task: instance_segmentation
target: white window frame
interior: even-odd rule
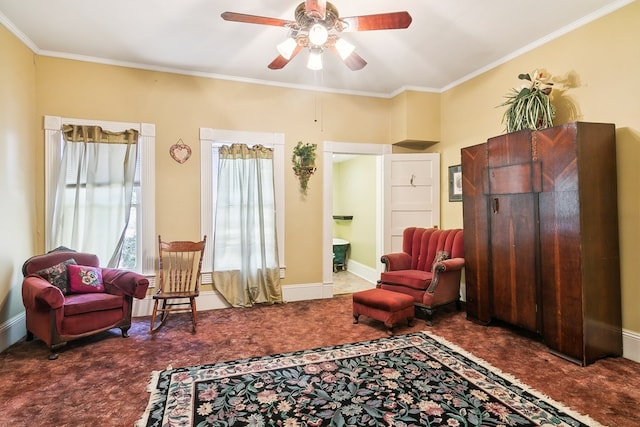
[[[139,232],[136,258],[138,262],[135,270],[147,276],[155,276],[155,248],[156,244],[155,235],[155,124],[145,123],[133,123],[67,118],[56,116],[44,116],[45,144],[45,250],[54,249],[48,247],[50,240],[53,196],[52,192],[57,184],[53,181],[58,174],[58,170],[63,147],[61,135],[62,124],[66,123],[81,125],[97,125],[108,131],[118,132],[128,129],[134,129],[138,131],[140,136],[139,148],[141,153],[140,172],[141,199],[139,203],[140,210],[137,235]]]
[[[286,270],[284,254],[285,250],[284,227],[285,229],[284,180],[285,161],[284,156],[284,134],[280,133],[254,132],[237,131],[207,128],[200,128],[201,160],[201,233],[213,241],[214,233],[215,200],[214,193],[217,186],[218,166],[218,149],[223,145],[229,145],[233,143],[243,143],[250,146],[260,144],[265,147],[273,149],[273,162],[276,210],[276,218],[278,253],[280,270],[280,277],[284,279]],[[204,283],[211,283],[211,274],[213,270],[213,244],[206,246],[202,268]]]

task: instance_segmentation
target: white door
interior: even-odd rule
[[[384,253],[398,252],[402,250],[402,235],[404,228],[412,226],[429,227],[440,226],[440,153],[421,153],[419,154],[384,154],[384,160],[383,201],[384,205],[383,218]]]

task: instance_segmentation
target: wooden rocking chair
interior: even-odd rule
[[[150,324],[150,332],[155,332],[164,324],[170,312],[191,312],[193,328],[192,333],[197,332],[197,312],[195,299],[199,296],[200,275],[206,240],[206,234],[201,242],[184,241],[164,242],[158,235],[159,262],[158,291],[153,295],[154,307]],[[154,328],[158,311],[160,315],[160,324]]]

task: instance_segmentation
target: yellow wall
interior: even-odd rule
[[[34,234],[36,219],[35,188],[43,184],[34,177],[33,171],[42,168],[42,164],[35,161],[34,156],[35,148],[41,140],[36,132],[39,121],[35,112],[36,102],[36,82],[33,64],[34,56],[30,50],[10,33],[0,26],[0,116],[0,197],[2,204],[0,211],[0,324],[24,311],[21,296],[21,268],[24,261],[34,253],[34,244],[39,237]]]
[[[436,93],[419,92],[407,90],[397,95],[391,100],[390,111],[390,135],[389,142],[393,143],[405,141],[427,141],[432,142],[440,140],[440,95]]]
[[[413,126],[423,112],[414,110],[399,115],[392,99],[320,93],[148,71],[39,56],[35,56],[4,29],[0,27],[0,94],[0,175],[0,195],[6,208],[0,214],[0,317],[1,324],[21,310],[19,268],[26,257],[43,250],[44,208],[42,116],[47,115],[156,124],[156,231],[168,237],[199,238],[199,164],[198,127],[284,133],[289,154],[297,142],[347,141],[373,143],[392,143],[398,128]],[[635,308],[640,298],[634,266],[640,247],[640,200],[637,191],[640,157],[640,46],[639,42],[640,2],[636,2],[441,94],[404,94],[405,105],[415,105],[414,95],[438,114],[433,102],[439,102],[439,142],[429,149],[442,153],[442,228],[462,226],[462,204],[447,202],[447,166],[460,163],[460,149],[504,132],[499,105],[510,88],[519,85],[516,75],[541,66],[571,85],[557,84],[552,97],[559,110],[559,123],[574,120],[614,122],[617,126],[620,228],[622,264],[623,328],[640,332],[640,311]],[[302,199],[293,173],[286,173],[286,284],[315,283],[322,281],[322,159],[319,155],[317,172],[311,179],[308,197]],[[180,138],[193,148],[193,157],[181,166],[170,159],[167,149]],[[433,121],[433,116],[425,114],[425,124]]]
[[[447,166],[460,163],[460,148],[485,142],[487,138],[504,133],[501,121],[504,108],[496,108],[511,87],[519,87],[518,74],[529,72],[537,68],[544,68],[558,79],[551,96],[558,109],[556,125],[574,120],[615,123],[617,128],[618,187],[622,288],[623,328],[640,332],[640,312],[637,308],[640,297],[636,268],[640,251],[640,199],[638,189],[640,178],[640,52],[640,2],[634,2],[623,8],[540,47],[442,94],[442,111],[441,142],[431,149],[441,151],[443,172]],[[442,226],[446,228],[462,226],[462,204],[448,202],[446,190],[442,188]]]
[[[285,152],[290,153],[298,141],[320,143],[325,140],[376,143],[387,143],[388,134],[387,99],[321,93],[147,71],[47,57],[37,57],[38,101],[37,118],[45,115],[130,122],[156,123],[156,231],[168,239],[180,238],[197,239],[200,231],[200,152],[198,144],[199,127],[285,133]],[[301,197],[288,157],[285,187],[285,246],[286,276],[283,285],[318,282],[322,276],[322,157],[317,158],[318,171],[311,178],[307,197]],[[193,156],[183,165],[173,162],[168,153],[169,147],[180,138],[193,149]],[[41,208],[45,197],[40,187],[38,200]],[[38,223],[43,228],[45,219],[40,215]],[[39,156],[43,157],[43,149],[40,145]]]

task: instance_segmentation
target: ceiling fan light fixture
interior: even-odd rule
[[[355,46],[348,42],[343,39],[338,39],[335,43],[335,47],[339,54],[342,59],[344,60],[350,56],[353,52],[355,50]]]
[[[226,21],[282,27],[289,30],[288,39],[277,45],[279,55],[268,65],[268,69],[277,70],[282,69],[300,52],[304,49],[309,51],[307,67],[314,70],[319,70],[323,68],[322,55],[325,50],[329,50],[341,58],[345,65],[353,71],[361,70],[367,63],[355,50],[351,44],[341,40],[340,33],[347,32],[400,29],[404,29],[409,27],[412,21],[411,15],[406,11],[383,13],[368,15],[352,16],[345,18],[340,17],[338,11],[333,4],[325,0],[302,0],[295,9],[294,16],[295,20],[291,20],[232,12],[225,12],[220,15]]]
[[[318,49],[311,49],[309,52],[309,56],[307,64],[307,68],[315,71],[322,70],[323,66],[322,57],[322,51]]]
[[[277,45],[277,50],[281,56],[288,60],[291,59],[293,53],[297,45],[296,40],[289,36],[287,39]]]
[[[309,34],[308,36],[309,40],[313,45],[320,46],[324,45],[328,39],[328,31],[326,27],[322,24],[316,23],[309,29]]]

